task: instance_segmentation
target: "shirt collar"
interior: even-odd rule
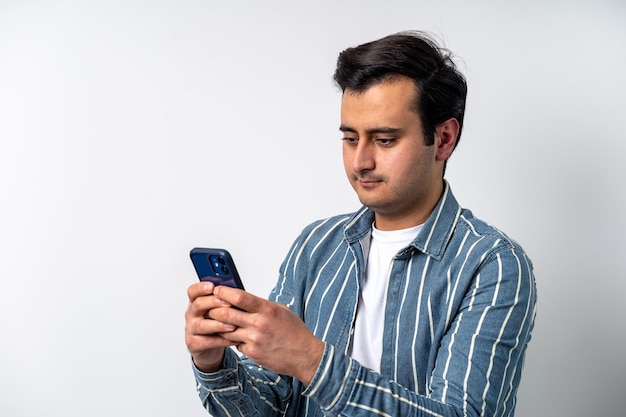
[[[414,248],[433,257],[438,260],[442,258],[447,244],[451,237],[460,216],[462,209],[455,198],[447,181],[444,181],[444,190],[440,199],[425,223],[424,226],[413,242],[400,255],[408,255],[412,252]],[[372,224],[374,220],[374,213],[366,207],[363,207],[353,215],[344,228],[344,237],[348,243],[352,243],[362,238],[370,233]]]

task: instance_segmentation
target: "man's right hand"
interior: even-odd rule
[[[219,335],[234,331],[237,327],[208,318],[208,314],[211,309],[231,307],[212,295],[215,285],[210,282],[199,282],[192,285],[188,289],[189,304],[185,314],[185,339],[187,347],[192,356],[194,363],[199,370],[205,372],[214,372],[219,370],[223,361],[225,347],[236,344]]]

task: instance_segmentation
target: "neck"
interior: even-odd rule
[[[433,188],[426,198],[418,204],[411,205],[408,209],[387,213],[378,211],[374,211],[376,228],[382,231],[389,231],[405,229],[423,224],[429,217],[439,201],[445,188],[443,180],[439,186]]]

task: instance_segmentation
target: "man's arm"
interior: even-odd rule
[[[215,289],[214,294],[217,299],[240,308],[217,308],[209,311],[208,317],[222,323],[227,323],[236,328],[232,331],[221,333],[220,336],[237,346],[237,349],[258,365],[270,369],[279,374],[289,375],[308,385],[317,369],[321,360],[324,349],[324,343],[318,339],[298,316],[284,305],[263,299],[241,290],[224,286],[220,286]]]
[[[213,373],[203,373],[194,366],[194,372],[197,383],[197,391],[203,405],[212,416],[241,416],[260,417],[283,416],[291,399],[291,384],[289,380],[266,369],[242,360],[233,349],[225,349],[225,356],[221,369]]]
[[[215,288],[212,283],[196,283],[188,288],[189,303],[186,313],[185,339],[193,361],[198,393],[205,407],[213,416],[282,416],[291,396],[291,382],[272,372],[257,366],[246,365],[232,349],[225,347],[238,345],[224,336],[236,330],[236,326],[215,320],[209,317],[216,310],[228,311],[233,310],[229,304],[214,296]]]

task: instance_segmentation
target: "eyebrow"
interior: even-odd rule
[[[385,126],[381,126],[383,127],[379,127],[366,130],[366,133],[371,135],[372,134],[387,133],[385,134],[392,133],[396,133],[402,130],[403,129]],[[359,133],[355,129],[349,126],[343,125],[342,124],[338,129],[342,132]]]

